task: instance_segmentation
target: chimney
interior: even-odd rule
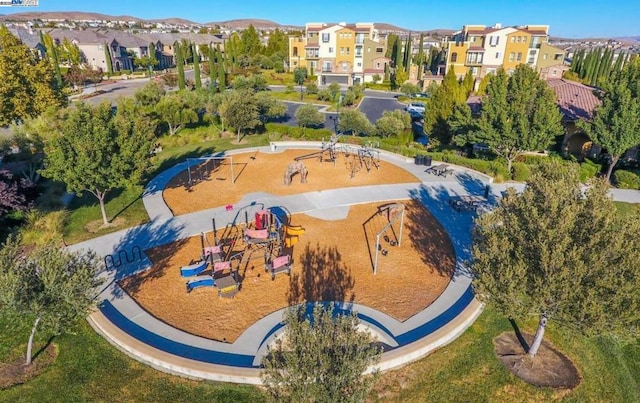
[[[500,23],[495,23],[493,27],[492,28],[496,29],[500,29],[502,28],[502,24]]]

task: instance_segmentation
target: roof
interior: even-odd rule
[[[556,92],[557,103],[565,120],[574,121],[580,119],[586,119],[590,118],[595,108],[602,103],[593,92],[597,89],[579,83],[564,79],[551,79],[546,82]]]
[[[468,50],[469,51],[479,52],[483,52],[486,50],[481,46],[470,46]]]
[[[482,97],[480,96],[472,95],[467,98],[466,103],[469,107],[474,115],[480,114],[482,107]]]
[[[25,45],[32,49],[36,48],[39,45],[43,45],[40,40],[39,32],[19,27],[12,27],[8,30],[15,36]]]
[[[377,73],[384,73],[384,69],[380,69],[366,68],[365,70],[364,68],[364,73],[372,73],[370,74]]]

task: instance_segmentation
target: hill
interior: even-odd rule
[[[204,25],[217,25],[228,28],[233,29],[245,29],[252,25],[258,29],[269,29],[282,28],[286,26],[270,20],[260,19],[233,19],[235,20],[230,20],[218,22],[209,22]],[[299,28],[302,26],[291,26],[287,25],[286,27],[294,27]]]
[[[152,23],[161,23],[177,25],[185,25],[189,26],[194,25],[203,25],[186,19],[173,17],[168,17],[170,18],[159,18],[146,20],[142,20],[144,21]]]
[[[123,15],[119,16],[114,16],[90,12],[66,11],[57,11],[55,12],[25,12],[9,14],[0,16],[0,20],[4,20],[25,21],[35,19],[74,20],[95,20],[118,21],[142,21],[142,19],[136,17]]]

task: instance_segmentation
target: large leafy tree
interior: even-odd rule
[[[0,87],[0,126],[4,126],[14,122],[19,122],[27,118],[35,117],[49,107],[61,107],[65,105],[67,100],[57,83],[51,63],[46,59],[38,60],[28,47],[17,38],[11,34],[5,26],[0,26]]]
[[[27,200],[19,185],[19,181],[14,180],[14,176],[9,170],[0,170],[0,217],[1,217],[8,212],[14,210],[25,210],[27,207]]]
[[[619,336],[637,337],[640,333],[640,270],[639,217],[620,219],[617,215],[605,181],[599,179],[583,192],[576,168],[553,161],[543,165],[535,172],[523,193],[518,195],[512,188],[495,210],[478,218],[473,236],[473,254],[474,288],[478,297],[492,305],[505,314],[514,318],[525,319],[535,314],[539,319],[539,325],[528,354],[534,357],[542,341],[547,321],[554,320],[560,325],[573,327],[589,335],[612,333]]]
[[[253,129],[261,124],[260,115],[258,104],[252,91],[230,91],[228,95],[221,98],[221,102],[218,108],[218,112],[222,119],[226,121],[228,125],[234,128],[237,134],[237,142],[240,142],[243,131]]]
[[[264,361],[265,368],[263,380],[271,397],[276,401],[297,402],[363,402],[377,377],[377,371],[370,375],[362,375],[366,370],[378,363],[381,351],[373,345],[370,333],[357,331],[359,321],[354,313],[348,314],[337,314],[332,304],[326,307],[320,304],[315,304],[311,318],[304,305],[290,308],[285,315],[284,322],[286,326],[284,337],[277,340]]]
[[[109,223],[105,207],[105,200],[109,191],[119,187],[134,185],[138,183],[149,164],[153,141],[154,128],[150,118],[139,112],[132,99],[125,99],[118,103],[117,112],[114,116],[110,103],[105,102],[95,107],[81,103],[67,110],[61,127],[55,131],[45,145],[46,156],[45,167],[41,172],[42,175],[65,183],[68,191],[80,194],[85,191],[91,192],[99,201],[104,225]]]
[[[31,365],[34,338],[38,329],[57,335],[67,330],[79,319],[87,315],[95,304],[96,288],[100,283],[96,276],[100,266],[99,261],[93,253],[79,254],[71,253],[52,245],[39,247],[26,255],[18,240],[11,238],[0,250],[0,309],[3,314],[12,317],[16,323],[30,321],[31,330],[27,345],[26,364]]]
[[[303,136],[304,136],[307,126],[319,126],[325,122],[325,116],[319,111],[317,107],[312,104],[306,104],[300,106],[296,109],[295,118],[301,128],[302,127],[303,132]]]
[[[285,116],[287,111],[287,106],[281,101],[273,97],[270,93],[266,92],[259,92],[254,95],[256,102],[260,119],[264,123],[268,121],[273,119],[277,119],[281,118]]]
[[[288,39],[286,35],[277,27],[274,32],[270,34],[265,51],[266,56],[271,56],[278,53],[281,54],[288,54]]]
[[[338,128],[339,132],[350,133],[354,136],[359,135],[367,135],[373,132],[374,128],[364,113],[356,109],[343,109],[339,115]]]
[[[263,47],[258,33],[254,26],[251,23],[248,28],[242,31],[241,35],[242,49],[242,54],[246,55],[253,58],[261,53]]]
[[[604,92],[600,94],[603,103],[594,110],[592,121],[578,121],[578,126],[585,130],[593,141],[606,149],[611,159],[606,176],[609,180],[613,169],[620,158],[628,149],[640,144],[640,58],[636,57],[625,65],[621,72],[614,75],[613,80],[609,81],[604,88]]]
[[[514,160],[523,153],[527,151],[540,151],[548,148],[556,136],[561,135],[564,131],[561,121],[561,114],[557,107],[554,91],[544,81],[540,80],[536,72],[526,65],[519,65],[510,77],[503,69],[499,70],[496,75],[491,77],[487,90],[487,96],[483,99],[482,114],[476,122],[475,141],[487,144],[496,153],[506,159],[509,171]]]
[[[187,98],[178,93],[164,95],[162,98],[157,104],[155,109],[159,119],[167,124],[170,136],[175,134],[186,125],[189,124],[198,122],[198,115],[195,110],[188,105]]]

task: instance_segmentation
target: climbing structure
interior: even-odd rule
[[[284,184],[288,186],[291,184],[293,175],[297,173],[300,175],[300,179],[301,183],[307,183],[307,177],[308,171],[305,165],[300,161],[295,161],[288,166],[286,171],[284,175]]]

